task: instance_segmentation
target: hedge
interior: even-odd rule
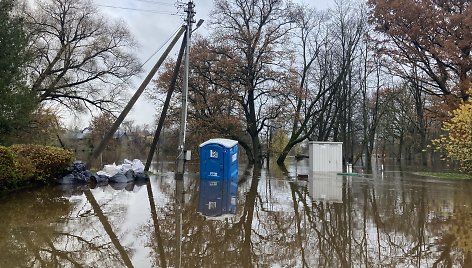
[[[0,146],[0,191],[15,187],[15,184],[18,178],[15,171],[15,159],[14,155],[10,149],[6,147],[2,146]]]
[[[25,185],[33,183],[47,183],[52,181],[63,173],[66,168],[74,161],[74,154],[70,151],[55,147],[36,145],[19,144],[8,147],[0,146],[0,191],[12,190]]]

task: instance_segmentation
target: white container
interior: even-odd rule
[[[342,161],[342,142],[320,142],[311,141],[309,144],[309,171],[314,172],[343,172]]]

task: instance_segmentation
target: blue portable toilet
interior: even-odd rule
[[[200,179],[219,180],[238,179],[238,142],[230,139],[211,139],[199,145],[200,147]]]

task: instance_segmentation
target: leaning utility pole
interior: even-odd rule
[[[188,87],[189,65],[189,59],[191,39],[192,25],[195,22],[193,18],[195,14],[194,7],[195,6],[193,2],[189,1],[185,10],[187,14],[186,25],[187,28],[186,33],[186,41],[185,58],[184,76],[182,98],[181,116],[178,147],[177,168],[175,179],[183,179],[184,170],[185,166],[186,153],[185,146],[186,126],[187,120],[187,105]]]
[[[150,166],[159,140],[160,134],[164,124],[172,95],[175,89],[176,83],[178,77],[181,64],[186,45],[186,36],[184,36],[180,50],[177,59],[172,78],[166,97],[162,110],[151,146],[148,155],[144,170],[145,172],[149,171]]]
[[[108,142],[111,138],[132,108],[147,86],[165,59],[185,30],[185,27],[182,26],[177,33],[167,48],[157,62],[153,67],[140,86],[116,120],[109,131],[105,135],[98,146],[89,156],[86,164],[90,167],[92,160],[96,159],[103,151]]]

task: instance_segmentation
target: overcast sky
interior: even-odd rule
[[[177,8],[179,6],[185,6],[187,2],[177,2],[168,0],[93,0],[101,13],[110,18],[123,20],[127,25],[139,44],[139,48],[137,53],[142,63],[151,58],[144,66],[144,71],[141,76],[132,80],[133,85],[131,95],[137,89],[149,71],[162,54],[166,47],[165,43],[180,26],[184,24],[183,18],[185,17],[183,7]],[[140,125],[147,124],[152,125],[156,112],[151,103],[147,100],[143,94],[135,105],[131,113],[127,116],[126,120],[134,120],[136,124]],[[194,0],[196,13],[195,20],[203,19],[208,23],[210,12],[213,6],[213,0]],[[310,2],[319,9],[323,9],[327,7],[326,3],[332,1],[312,0]],[[203,34],[208,30],[208,24],[204,23],[198,31]],[[180,42],[178,42],[172,53],[168,56],[176,57]],[[149,84],[146,90],[151,90],[153,85]],[[81,122],[86,124],[80,127],[85,127],[89,122]],[[157,50],[162,47],[163,48],[156,53]],[[155,53],[157,54],[150,58]]]

